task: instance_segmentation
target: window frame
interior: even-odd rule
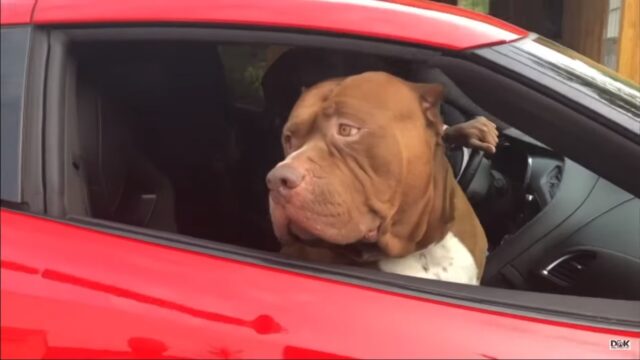
[[[174,40],[183,39],[238,43],[264,43],[277,45],[306,46],[313,44],[323,48],[363,51],[374,54],[417,59],[441,53],[445,51],[408,44],[347,36],[294,30],[288,31],[260,28],[247,29],[194,26],[164,26],[130,27],[121,25],[117,27],[58,28],[51,31],[46,95],[47,124],[45,138],[47,189],[47,216],[56,220],[153,243],[261,265],[335,280],[349,284],[386,290],[399,294],[416,296],[490,311],[613,329],[633,329],[640,325],[640,317],[637,313],[637,301],[592,298],[540,293],[519,290],[472,286],[413,278],[366,269],[338,266],[327,266],[283,258],[277,254],[171,233],[136,227],[108,221],[76,216],[68,216],[64,213],[63,138],[63,126],[65,101],[63,88],[67,74],[68,59],[66,48],[70,40],[108,40],[153,39]],[[455,53],[470,62],[469,53]]]
[[[36,213],[44,213],[45,209],[44,194],[44,178],[42,168],[43,113],[44,89],[48,43],[45,32],[30,25],[4,25],[0,27],[1,31],[12,30],[23,31],[25,44],[24,59],[20,107],[15,128],[7,129],[4,120],[2,125],[3,141],[9,130],[16,132],[11,139],[16,141],[15,146],[11,153],[7,154],[3,145],[2,158],[2,206],[20,210],[26,210]],[[11,169],[6,169],[5,156],[15,157],[15,166]],[[2,55],[6,56],[6,51],[2,51]]]

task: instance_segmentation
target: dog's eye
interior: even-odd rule
[[[350,137],[356,135],[360,130],[360,129],[354,126],[346,124],[342,123],[344,124],[339,124],[338,129],[338,135],[342,136],[343,137]]]

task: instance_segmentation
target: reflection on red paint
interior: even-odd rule
[[[320,351],[301,348],[293,346],[284,346],[282,358],[285,359],[355,359],[352,357],[325,352]]]
[[[3,359],[38,359],[44,357],[48,348],[46,332],[42,330],[37,330],[2,326],[2,345],[0,348],[0,357]]]
[[[261,315],[250,321],[245,320],[187,306],[155,297],[147,295],[134,291],[105,284],[52,270],[43,270],[42,277],[49,280],[71,284],[85,288],[108,293],[112,295],[125,298],[139,302],[181,312],[192,316],[211,321],[251,328],[258,334],[269,334],[282,332],[284,328],[271,317],[267,315]]]
[[[168,349],[167,345],[161,341],[155,339],[143,337],[133,337],[128,340],[128,345],[134,355],[139,358],[161,358]]]
[[[220,359],[241,359],[243,351],[241,350],[236,350],[224,347],[214,347],[208,352],[214,357]]]
[[[41,272],[36,268],[15,262],[6,260],[2,260],[0,263],[0,267],[5,270],[7,270],[21,272],[29,274],[33,274],[37,275]]]

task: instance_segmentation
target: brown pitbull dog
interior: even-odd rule
[[[306,260],[369,266],[391,273],[477,285],[484,268],[487,242],[483,229],[465,195],[455,180],[447,158],[442,138],[443,126],[439,108],[444,89],[438,84],[413,84],[383,72],[368,72],[359,75],[322,82],[305,91],[295,105],[283,130],[282,141],[286,158],[267,175],[271,216],[275,234],[283,244],[282,253]]]

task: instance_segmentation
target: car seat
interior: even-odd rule
[[[122,79],[124,83],[114,89],[119,98],[129,103],[136,115],[136,120],[133,125],[136,141],[159,169],[168,175],[175,187],[178,231],[188,235],[225,242],[234,242],[241,225],[238,221],[237,192],[234,186],[234,165],[237,160],[234,123],[228,118],[226,85],[223,67],[215,45],[204,42],[174,42],[176,43],[143,44],[127,49],[128,59],[124,59],[124,66],[112,67],[114,78]]]
[[[149,160],[149,164],[166,176],[172,186],[175,197],[173,211],[177,232],[193,236],[225,242],[234,242],[236,233],[241,226],[237,222],[239,212],[236,203],[236,191],[233,185],[233,165],[237,157],[237,151],[235,147],[233,123],[227,117],[226,85],[223,68],[215,45],[207,42],[164,42],[151,42],[95,43],[84,47],[82,57],[89,66],[87,72],[101,91],[122,108],[126,108],[130,113],[126,131],[141,157]]]
[[[74,87],[76,107],[72,109],[66,125],[67,143],[67,186],[68,200],[67,207],[70,214],[87,216],[159,230],[176,231],[174,207],[174,190],[168,178],[157,170],[146,157],[135,148],[127,125],[131,120],[130,113],[103,94],[100,94],[92,84],[79,77]]]

